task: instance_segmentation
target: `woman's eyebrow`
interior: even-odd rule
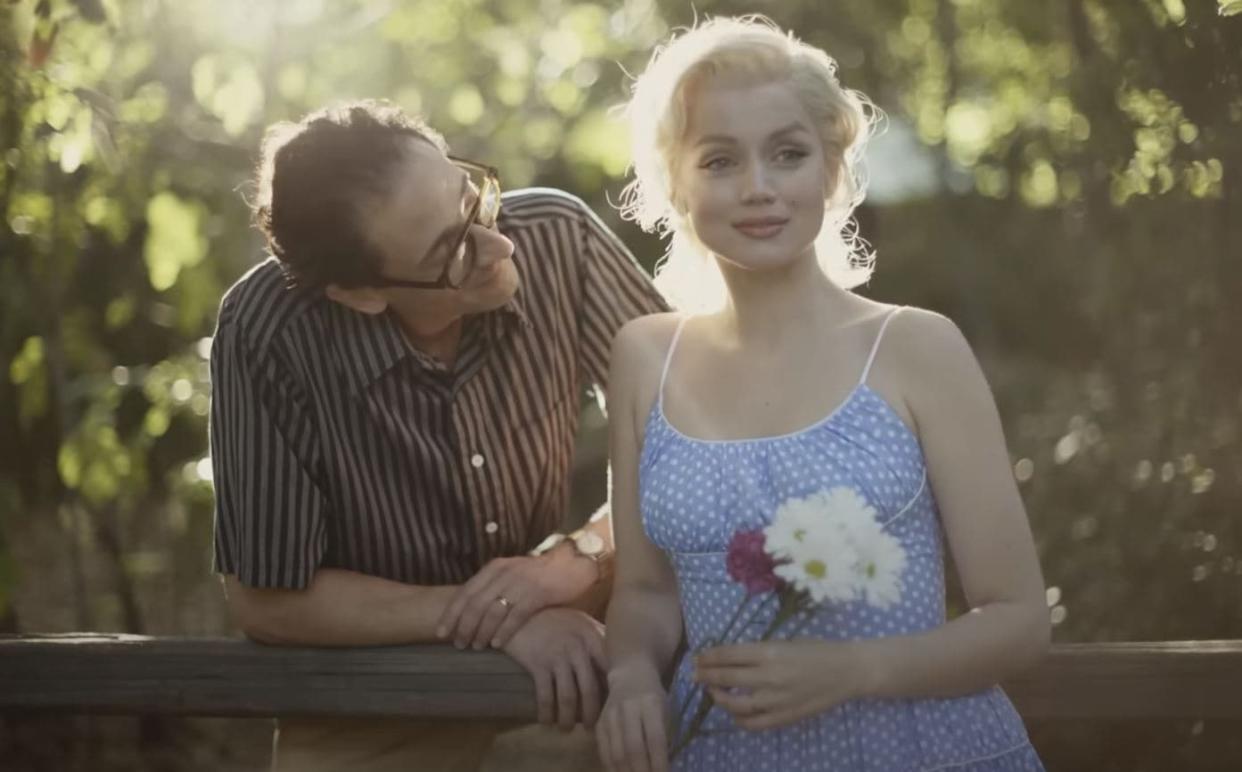
[[[810,134],[810,130],[800,122],[795,122],[772,133],[769,138],[770,140],[781,139],[788,135],[803,133]]]
[[[797,121],[772,132],[768,137],[768,141],[782,138],[787,135],[799,133],[811,133],[803,123]],[[719,134],[712,134],[701,137],[695,144],[696,147],[714,144],[730,145],[737,144],[738,140],[734,136]]]
[[[720,144],[727,145],[736,144],[737,140],[733,137],[726,135],[714,134],[701,137],[695,144],[696,147],[715,144]]]

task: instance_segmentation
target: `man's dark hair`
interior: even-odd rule
[[[263,139],[257,177],[257,196],[253,206],[253,220],[292,281],[302,285],[321,287],[334,283],[344,287],[364,286],[380,274],[381,256],[362,231],[359,214],[363,207],[391,190],[392,175],[402,158],[409,137],[429,142],[444,152],[448,150],[442,137],[418,118],[410,116],[387,102],[364,100],[333,106],[310,114],[297,123],[282,122],[269,127]]]

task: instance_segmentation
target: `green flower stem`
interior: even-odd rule
[[[754,596],[748,595],[743,602],[739,604],[730,621],[718,635],[710,639],[699,650],[722,644],[729,639],[729,634]],[[678,737],[684,724],[686,713],[693,699],[694,691],[690,691],[686,696],[684,703],[677,708],[673,732],[673,737]],[[762,600],[752,611],[743,628],[748,627],[766,606],[774,593],[765,595]],[[698,718],[696,713],[696,726],[702,723],[703,718]],[[700,710],[705,718],[706,713],[700,705]],[[707,710],[711,710],[709,705]]]
[[[678,756],[698,734],[708,714],[715,704],[714,699],[708,691],[702,689],[703,697],[685,735],[680,734],[681,718],[693,697],[687,695],[686,704],[679,709],[679,719],[674,736],[681,736],[670,752],[670,762]],[[813,604],[807,603],[804,593],[787,591],[777,593],[779,605],[773,619],[758,640],[767,641],[776,630],[795,615],[810,608]],[[801,630],[809,620],[809,616],[796,630]]]

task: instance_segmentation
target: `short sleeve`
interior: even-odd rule
[[[588,206],[581,204],[585,247],[582,256],[584,263],[581,270],[583,295],[580,307],[580,369],[584,380],[606,389],[612,341],[619,329],[631,319],[669,310],[669,306],[653,285],[649,276],[622,242]]]
[[[322,560],[326,549],[325,519],[329,503],[315,472],[319,466],[320,448],[307,407],[307,401],[270,352],[258,357],[236,324],[222,322],[212,342],[210,361],[212,399],[209,429],[215,500],[214,564],[216,572],[235,575],[247,587],[305,589]]]

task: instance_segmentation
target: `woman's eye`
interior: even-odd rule
[[[729,163],[729,158],[718,156],[713,158],[708,159],[701,164],[701,168],[713,171],[717,171],[726,167]]]
[[[807,157],[808,153],[804,150],[796,148],[787,148],[778,152],[777,156],[777,160],[784,163],[795,163]]]

